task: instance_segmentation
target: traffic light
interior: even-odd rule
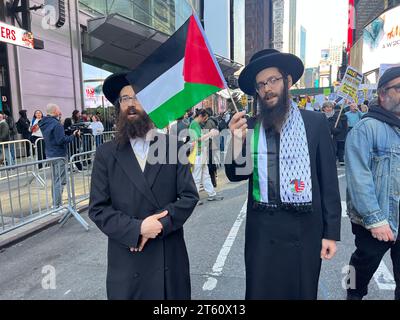
[[[319,79],[316,79],[314,82],[314,86],[315,88],[319,88]]]

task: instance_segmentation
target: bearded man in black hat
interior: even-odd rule
[[[126,73],[111,75],[103,84],[103,91],[107,99],[115,105],[119,114],[118,119],[116,140],[102,145],[97,151],[92,174],[90,199],[89,216],[108,238],[107,295],[109,299],[144,299],[148,300],[179,299],[190,299],[191,295],[189,261],[183,234],[183,226],[195,208],[199,198],[188,164],[182,164],[177,156],[170,156],[169,152],[175,152],[174,148],[169,148],[168,139],[153,131],[154,125],[135,95],[135,83],[128,82]],[[160,148],[152,148],[160,143]]]
[[[340,238],[341,205],[334,151],[328,125],[324,115],[311,111],[300,110],[291,101],[288,89],[302,77],[304,69],[302,61],[292,54],[285,54],[273,49],[267,49],[256,53],[241,74],[239,80],[239,86],[246,94],[254,96],[258,108],[257,117],[247,120],[243,112],[235,114],[230,123],[232,138],[228,153],[233,158],[225,165],[227,177],[232,181],[249,180],[245,249],[246,281],[246,299],[316,299],[322,259],[331,259],[336,253],[336,243]]]

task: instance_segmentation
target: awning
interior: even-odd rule
[[[144,24],[123,16],[117,13],[104,17],[100,17],[92,19],[88,21],[88,36],[84,38],[84,54],[89,57],[97,58],[127,69],[133,69],[141,63],[163,43],[169,38],[169,35],[154,29]],[[216,58],[221,68],[222,72],[230,87],[237,82],[237,78],[234,74],[244,66],[229,59],[216,55]]]
[[[168,39],[168,35],[147,26],[143,24],[117,14],[112,14],[108,16],[92,19],[88,21],[88,45],[84,46],[87,50],[86,54],[92,57],[104,60],[128,69],[132,69],[139,65],[148,56],[153,52],[164,42]]]
[[[220,66],[224,76],[227,80],[230,77],[234,76],[235,73],[243,67],[243,65],[234,61],[223,57],[218,55],[215,55],[218,62]]]
[[[234,99],[236,100],[240,98],[244,93],[239,89],[235,89],[235,90],[230,89],[231,94]],[[217,94],[226,99],[230,99],[231,98],[229,93],[228,89],[226,89],[219,91]]]

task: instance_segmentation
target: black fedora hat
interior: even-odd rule
[[[122,72],[120,73],[116,73],[111,75],[104,81],[103,86],[103,92],[106,98],[114,105],[119,97],[121,90],[126,86],[130,85],[129,81],[126,78],[128,72]]]
[[[304,72],[304,65],[300,58],[292,54],[282,53],[274,49],[265,49],[254,54],[249,63],[242,71],[239,78],[239,86],[242,91],[249,95],[255,95],[256,90],[255,87],[255,80],[258,73],[266,68],[275,67],[280,69],[292,76],[293,84],[294,84],[300,79]]]

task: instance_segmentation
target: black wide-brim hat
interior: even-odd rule
[[[256,77],[258,73],[267,68],[275,67],[284,71],[293,78],[293,85],[301,78],[304,72],[304,65],[301,59],[292,54],[286,53],[282,53],[274,49],[265,49],[254,54],[249,63],[242,71],[238,80],[240,89],[246,94],[255,96],[256,90]]]
[[[115,105],[119,97],[121,90],[126,86],[130,85],[130,83],[127,79],[126,77],[128,73],[129,72],[120,72],[122,73],[117,73],[113,74],[106,78],[106,79],[103,84],[103,92],[105,96],[111,103]]]

